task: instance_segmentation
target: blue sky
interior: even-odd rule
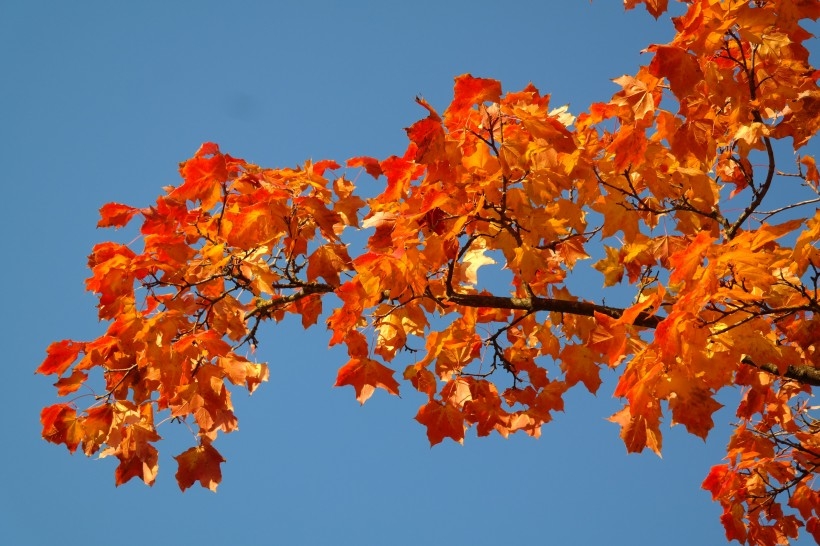
[[[668,16],[656,22],[642,11],[623,13],[621,2],[423,1],[411,2],[16,2],[0,2],[0,58],[4,74],[0,90],[0,151],[5,209],[0,219],[5,239],[3,346],[5,425],[0,462],[0,543],[14,545],[115,541],[119,544],[396,544],[663,544],[667,546],[723,543],[718,507],[699,486],[711,465],[721,462],[727,427],[719,426],[707,444],[676,427],[666,432],[663,460],[651,454],[627,456],[616,426],[604,420],[621,406],[611,396],[613,374],[595,397],[580,392],[567,398],[567,412],[545,427],[541,438],[478,439],[470,432],[463,447],[449,441],[430,449],[423,428],[413,420],[420,401],[377,394],[361,408],[350,389],[331,389],[344,353],[326,348],[328,335],[320,326],[304,333],[295,321],[263,332],[259,358],[271,364],[271,380],[252,397],[234,394],[241,431],[220,438],[217,446],[227,460],[218,494],[196,488],[179,493],[172,456],[187,447],[190,438],[172,427],[160,430],[160,477],[152,489],[137,481],[114,488],[114,461],[73,456],[40,438],[39,408],[54,402],[53,380],[32,374],[51,340],[96,338],[104,328],[97,322],[94,296],[83,291],[86,258],[93,244],[119,234],[95,229],[100,205],[113,200],[141,207],[153,202],[163,186],[178,183],[177,166],[206,141],[217,141],[224,152],[268,166],[293,166],[312,159],[399,155],[406,145],[404,128],[425,114],[412,100],[419,93],[441,111],[451,99],[453,76],[465,73],[500,79],[508,92],[532,83],[577,112],[593,101],[607,100],[617,87],[609,81],[648,61],[638,53],[650,43],[671,39]],[[724,410],[715,419],[724,426],[733,416]]]

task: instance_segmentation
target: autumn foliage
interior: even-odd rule
[[[802,530],[820,542],[820,417],[811,390],[820,384],[820,178],[814,157],[804,152],[820,125],[820,73],[810,65],[801,20],[820,17],[819,0],[686,1],[672,41],[646,48],[647,65],[614,80],[618,92],[575,116],[532,86],[504,94],[500,82],[464,75],[456,78],[453,102],[441,113],[419,97],[426,116],[407,129],[409,144],[400,156],[307,162],[297,169],[267,169],[226,154],[209,142],[179,167],[182,181],[145,209],[114,203],[102,206],[99,226],[118,228],[138,219],[141,237],[134,244],[100,243],[90,254],[87,289],[99,296],[99,318],[108,323],[105,333],[91,342],[53,342],[37,372],[57,376],[57,395],[68,398],[42,410],[43,437],[73,451],[117,457],[116,484],[136,477],[151,485],[157,476],[159,422],[185,421],[196,434],[196,445],[176,456],[178,485],[217,488],[224,459],[213,445],[219,433],[237,428],[229,384],[253,391],[269,377],[266,365],[253,360],[265,324],[295,315],[305,329],[323,321],[331,344],[345,346],[349,359],[338,371],[336,386],[351,386],[362,404],[378,389],[397,395],[400,388],[415,389],[425,397],[416,417],[433,445],[448,438],[461,443],[470,427],[480,436],[521,432],[538,437],[572,387],[598,392],[604,368],[618,371],[615,393],[624,406],[612,417],[629,452],[662,451],[663,419],[706,439],[722,390],[735,389],[739,403],[725,461],[712,468],[702,485],[722,507],[727,538],[750,544],[785,544]],[[666,11],[666,0],[625,0],[627,9],[642,3],[656,18]],[[358,176],[382,181],[380,195],[362,195]],[[584,292],[594,274],[608,296],[595,302]]]

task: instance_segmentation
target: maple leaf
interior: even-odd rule
[[[693,278],[695,270],[701,266],[707,250],[711,245],[713,241],[712,237],[706,232],[702,231],[694,238],[686,249],[677,252],[669,257],[670,264],[674,269],[670,277],[670,283],[677,283],[683,281],[687,281]]]
[[[83,436],[83,450],[87,456],[93,455],[107,442],[113,426],[115,412],[113,404],[104,404],[88,410],[85,417],[82,421]]]
[[[638,219],[635,215],[630,213],[628,205],[610,196],[601,196],[593,205],[594,209],[604,215],[603,235],[606,237],[613,235],[619,230],[623,232],[626,239],[633,240],[638,231]]]
[[[198,481],[201,486],[216,492],[218,486],[222,479],[221,469],[220,465],[226,461],[218,451],[213,447],[209,441],[205,440],[202,444],[191,448],[173,458],[178,462],[178,469],[175,476],[182,491],[186,490]]]
[[[820,184],[820,174],[816,165],[815,159],[811,156],[804,156],[800,158],[800,163],[806,167],[807,171],[805,177],[806,181],[812,184],[816,190]]]
[[[435,445],[443,441],[444,438],[450,438],[459,443],[463,443],[465,429],[463,416],[459,409],[452,404],[441,402],[435,400],[431,400],[426,404],[421,406],[415,418],[416,420],[427,428],[427,436],[431,446]]]
[[[101,218],[96,227],[114,227],[118,228],[127,225],[134,215],[141,211],[138,209],[127,205],[116,203],[107,203],[101,207],[100,212]]]
[[[254,392],[261,382],[269,381],[269,374],[268,365],[253,363],[243,357],[229,352],[229,354],[218,358],[219,365],[225,372],[228,379],[235,385],[246,385],[250,393]]]
[[[643,4],[647,11],[657,20],[663,13],[665,13],[668,7],[668,0],[624,0],[624,5],[626,10],[632,9],[639,4]]]
[[[136,477],[141,479],[148,485],[153,485],[156,479],[158,470],[158,453],[155,447],[147,443],[144,437],[151,437],[150,432],[140,427],[131,427],[129,431],[129,440],[133,442],[138,438],[141,445],[133,451],[133,453],[116,455],[120,462],[115,471],[115,483],[118,487]]]
[[[47,375],[53,374],[62,375],[78,357],[79,353],[85,349],[85,343],[75,342],[71,340],[63,340],[58,342],[53,342],[47,349],[47,357],[37,369],[36,373]]]
[[[620,282],[624,274],[624,269],[619,250],[605,245],[606,258],[600,260],[593,265],[594,268],[604,274],[604,286],[612,286]]]
[[[452,123],[468,109],[473,106],[487,102],[497,103],[500,99],[501,93],[501,83],[496,80],[480,78],[476,78],[469,74],[465,74],[455,78],[454,98],[451,104],[445,112],[443,117],[448,121],[448,126]]]
[[[381,388],[395,395],[399,395],[399,384],[393,377],[394,371],[378,362],[367,357],[354,357],[338,371],[337,378],[334,386],[338,387],[348,385],[353,386],[355,390],[357,399],[362,405],[371,397],[376,388]]]
[[[669,81],[671,91],[675,94],[679,101],[683,101],[693,93],[697,85],[702,82],[704,76],[696,56],[682,47],[666,45],[651,45],[646,51],[653,52],[655,56],[649,66],[649,70],[657,77],[665,76]]]
[[[327,283],[333,286],[338,286],[340,283],[340,273],[349,269],[351,265],[351,259],[346,249],[343,245],[335,244],[328,244],[318,247],[308,258],[307,276],[309,282],[314,282],[320,277],[324,279]]]
[[[76,410],[67,404],[55,404],[42,410],[40,418],[43,427],[42,436],[50,442],[58,444],[65,444],[70,452],[74,453],[79,445],[83,438],[83,432],[81,424],[78,419]]]
[[[625,107],[630,110],[636,120],[641,120],[650,115],[654,112],[656,105],[650,88],[647,83],[632,76],[625,75],[612,80],[617,84],[623,87],[623,91],[616,94],[610,103]]]
[[[441,123],[440,117],[430,108],[428,108],[431,112],[429,117],[415,123],[410,127],[406,131],[410,140],[415,143],[417,147],[415,160],[424,163],[432,162],[444,152],[445,140],[445,133]],[[420,101],[424,99],[416,99],[422,104],[427,104]]]
[[[413,386],[415,388],[420,392],[427,394],[431,399],[436,392],[437,388],[437,383],[434,374],[426,368],[415,365],[409,365],[406,369],[403,375],[405,379],[409,380]]]
[[[644,448],[648,447],[658,455],[660,456],[662,443],[661,436],[656,423],[651,422],[641,415],[633,416],[628,406],[621,410],[609,418],[609,420],[618,424],[621,426],[621,437],[629,453],[638,453],[642,452]]]
[[[597,312],[595,315],[596,322],[599,326],[593,333],[589,345],[608,357],[608,366],[613,367],[619,363],[626,351],[627,339],[626,327],[620,321]]]
[[[65,396],[79,389],[89,376],[85,373],[75,369],[70,376],[60,378],[54,385],[57,389],[58,396]]]
[[[356,157],[349,159],[346,163],[348,167],[364,167],[367,173],[374,178],[382,177],[383,171],[379,161],[371,157],[360,156],[362,157]]]
[[[178,199],[194,201],[198,200],[206,210],[211,208],[219,201],[221,192],[221,184],[228,181],[236,172],[236,162],[231,158],[220,153],[218,146],[212,143],[204,143],[192,158],[180,165],[180,172],[185,182],[170,193],[170,196]]]
[[[567,345],[562,350],[559,355],[561,362],[561,368],[564,372],[566,377],[565,381],[570,386],[582,381],[591,394],[595,394],[602,383],[600,376],[600,371],[597,361],[596,354],[590,349],[583,345]]]
[[[477,284],[477,272],[480,267],[496,263],[494,259],[485,255],[487,249],[485,244],[476,245],[475,243],[464,255],[462,260],[467,266],[465,272],[465,276],[467,283],[473,286]]]
[[[784,113],[782,121],[770,132],[776,138],[792,137],[794,150],[797,150],[807,144],[809,140],[820,128],[820,90],[802,92],[799,97],[790,103]]]
[[[714,400],[712,392],[703,385],[699,385],[697,381],[678,373],[673,373],[668,376],[668,382],[661,387],[658,392],[659,396],[668,397],[673,417],[673,423],[683,424],[689,432],[700,437],[705,440],[709,432],[714,425],[711,415],[723,406],[723,405]]]

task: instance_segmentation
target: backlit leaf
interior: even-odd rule
[[[174,457],[178,464],[176,476],[180,489],[184,491],[198,481],[201,486],[215,492],[222,479],[221,464],[226,461],[217,450],[208,442],[203,442],[203,444],[190,448],[179,455]]]
[[[427,436],[431,446],[435,445],[443,441],[444,438],[450,438],[459,443],[463,443],[464,433],[465,429],[463,416],[459,410],[451,404],[431,400],[420,408],[415,418],[416,420],[427,428]]]
[[[362,404],[373,395],[376,388],[382,388],[395,395],[399,394],[399,384],[393,377],[394,371],[374,360],[364,357],[357,357],[351,359],[346,365],[339,369],[334,387],[349,385],[354,387],[357,400]]]

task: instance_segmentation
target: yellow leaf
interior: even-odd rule
[[[465,270],[464,274],[468,283],[473,286],[477,284],[477,272],[480,267],[486,265],[494,264],[497,262],[492,258],[485,255],[486,249],[486,244],[482,239],[474,242],[473,246],[464,255],[462,261],[467,266]]]

